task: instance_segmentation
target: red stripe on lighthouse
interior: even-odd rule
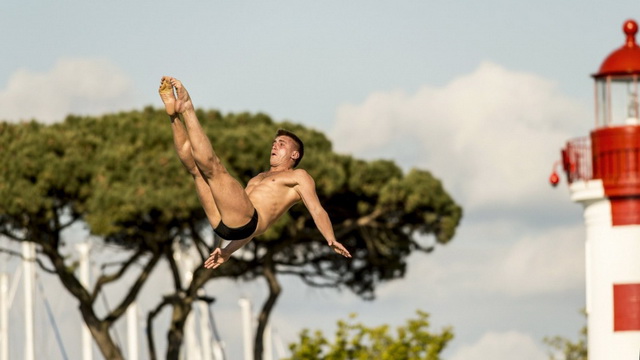
[[[640,331],[640,284],[614,284],[613,287],[614,307],[614,331]]]
[[[611,201],[612,226],[640,225],[640,126],[634,125],[628,126],[615,126],[594,130],[591,134],[594,179],[602,179],[606,197]]]
[[[629,225],[640,224],[640,198],[633,196],[635,197],[619,198],[610,198],[611,205],[612,221],[612,225],[615,226]]]

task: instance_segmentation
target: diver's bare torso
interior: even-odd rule
[[[280,216],[301,199],[296,187],[299,186],[299,177],[304,170],[298,169],[294,169],[279,171],[271,171],[260,173],[249,181],[245,190],[259,215],[259,224],[253,236],[257,236],[265,232],[267,228],[275,222]]]

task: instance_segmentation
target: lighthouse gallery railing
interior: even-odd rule
[[[582,181],[591,180],[593,176],[591,142],[589,137],[580,137],[568,141],[565,148],[562,151],[562,157],[563,167],[569,183],[573,183],[575,181]]]
[[[615,127],[602,128],[592,132],[590,137],[583,137],[570,140],[562,151],[562,158],[563,166],[569,182],[601,179],[608,196],[636,196],[640,191],[640,126],[619,126]]]

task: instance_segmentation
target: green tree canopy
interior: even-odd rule
[[[389,325],[382,325],[375,327],[370,327],[360,323],[355,323],[355,314],[347,321],[338,321],[337,328],[333,341],[329,339],[320,331],[316,331],[312,334],[307,328],[300,333],[299,342],[291,344],[292,360],[349,360],[354,359],[367,360],[371,359],[388,360],[441,360],[440,354],[453,338],[452,328],[445,328],[440,332],[433,332],[429,330],[430,325],[427,312],[417,311],[417,319],[408,319],[406,325],[397,327],[395,335],[391,333]]]
[[[588,346],[587,342],[588,328],[586,324],[580,330],[578,339],[575,342],[562,336],[545,337],[543,340],[550,348],[549,353],[549,360],[588,360]],[[581,313],[586,317],[586,310],[582,309]]]
[[[0,123],[0,233],[14,240],[35,242],[64,285],[79,302],[83,315],[106,358],[115,358],[118,352],[107,330],[136,297],[149,274],[161,258],[169,263],[176,294],[158,300],[158,308],[149,314],[148,324],[164,305],[173,307],[167,358],[176,358],[181,342],[181,331],[192,302],[200,298],[198,291],[207,281],[220,277],[251,279],[261,277],[267,280],[271,292],[262,310],[256,348],[260,351],[261,332],[281,290],[277,278],[278,273],[297,276],[309,285],[349,289],[365,299],[373,299],[377,283],[402,277],[406,270],[406,259],[414,251],[431,252],[436,244],[444,244],[452,239],[463,211],[448,194],[439,180],[426,170],[413,169],[406,174],[390,160],[365,161],[333,152],[331,142],[319,131],[288,122],[275,122],[264,114],[221,114],[216,111],[196,111],[214,147],[231,174],[244,183],[260,172],[268,170],[271,143],[278,127],[294,131],[305,143],[306,154],[300,165],[314,177],[321,202],[331,217],[337,238],[354,254],[352,260],[337,256],[326,244],[303,205],[296,205],[266,233],[246,246],[225,265],[213,271],[196,266],[191,284],[182,285],[172,253],[175,241],[194,245],[203,261],[213,249],[204,229],[210,227],[198,202],[191,178],[182,167],[173,150],[169,122],[163,110],[148,109],[93,117],[69,116],[63,123],[47,126],[33,122],[17,124]],[[105,272],[91,289],[85,289],[75,276],[72,262],[60,233],[75,222],[84,222],[91,233],[132,253],[115,271]],[[100,319],[93,310],[95,300],[105,284],[115,281],[140,262],[142,270],[130,291],[110,314]]]

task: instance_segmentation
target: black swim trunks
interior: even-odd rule
[[[221,221],[218,225],[214,230],[217,235],[226,240],[240,240],[245,239],[251,236],[255,231],[257,227],[258,223],[258,215],[257,210],[254,209],[254,213],[250,221],[245,225],[240,227],[234,228],[230,228]]]

